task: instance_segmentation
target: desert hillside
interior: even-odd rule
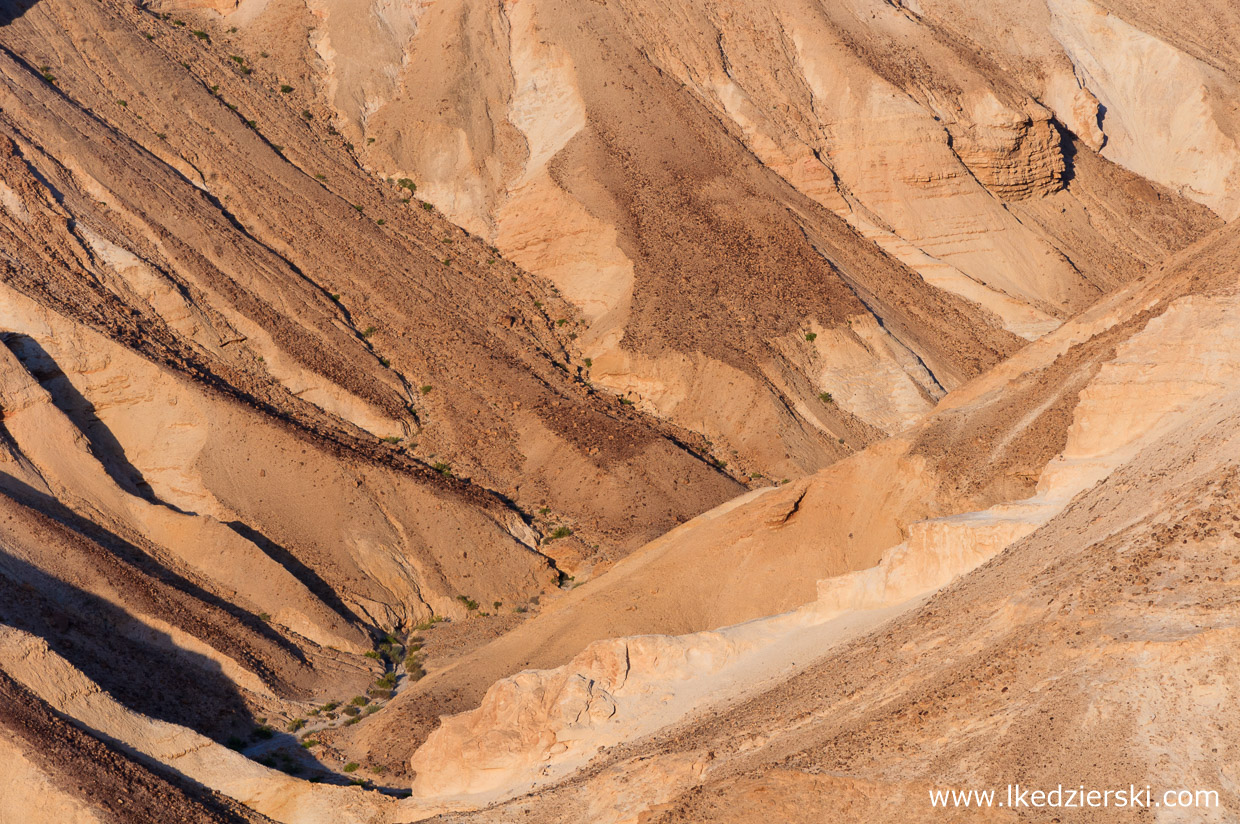
[[[934,808],[933,790],[1060,784],[1212,790],[1213,807],[1145,812],[1158,822],[1240,819],[1236,640],[1240,606],[1240,10],[1223,0],[662,0],[0,0],[0,705],[0,824],[515,822],[1052,821],[1059,810]],[[1116,809],[1090,809],[1061,820],[1115,821]]]

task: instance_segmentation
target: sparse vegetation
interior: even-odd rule
[[[549,535],[547,540],[556,540],[565,538],[573,534],[572,530],[566,526],[559,526]]]
[[[287,84],[283,84],[279,87],[279,91],[284,94],[291,93],[295,88]]]
[[[418,389],[422,395],[426,395],[430,393],[434,388],[430,385],[423,385]]]
[[[476,611],[479,607],[479,603],[465,595],[458,595],[456,600],[461,601],[468,611]]]
[[[361,331],[360,335],[363,339],[367,339],[371,337],[378,331],[376,327],[372,325]]]
[[[252,738],[260,740],[268,740],[274,737],[274,730],[265,725],[257,725],[252,732]]]
[[[416,653],[411,653],[405,657],[404,667],[408,676],[411,681],[418,681],[427,674],[422,664],[422,657]]]
[[[294,733],[305,727],[306,723],[305,719],[300,718],[290,721],[287,727],[287,732]]]
[[[209,41],[210,39],[209,35],[205,31],[201,30],[193,30],[192,34],[201,41]],[[180,23],[180,25],[184,26],[184,23]]]
[[[433,211],[434,207],[431,203],[427,202],[422,202],[421,206],[424,210],[429,211]]]
[[[389,436],[382,438],[383,441],[392,444],[398,444],[401,442],[402,438],[398,436]],[[369,657],[371,657],[371,653],[369,652],[365,654]],[[376,652],[373,657],[379,657]]]
[[[355,696],[350,702],[351,705],[356,706],[364,706],[370,702],[365,696]]]
[[[257,617],[260,621],[267,622],[271,622],[271,617],[268,613],[264,612],[260,612]]]
[[[832,393],[823,391],[818,397],[821,401],[827,404],[834,404],[834,399]]]
[[[348,773],[352,773],[356,771],[361,765],[356,762],[348,762],[343,768],[343,772]]]
[[[813,342],[816,338],[818,334],[811,332],[805,334],[805,340],[808,342]]]
[[[446,477],[451,477],[451,466],[448,464],[440,462],[433,463],[433,469]]]

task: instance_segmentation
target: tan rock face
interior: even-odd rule
[[[1172,782],[1221,789],[1220,821],[1238,817],[1235,730],[1240,391],[1240,234],[1227,222],[1240,214],[1240,10],[1225,0],[769,0],[158,0],[41,0],[0,9],[0,821],[388,824],[413,820],[593,823],[944,820],[925,795],[944,784]]]
[[[839,326],[858,309],[888,319],[892,308],[833,294],[830,309],[782,284],[826,258],[866,294],[876,276],[846,262],[837,225],[807,248],[785,240],[832,219],[822,210],[796,204],[801,196],[841,218],[921,277],[940,296],[978,312],[962,322],[984,347],[1005,348],[998,330],[1033,340],[1097,297],[1099,284],[1118,270],[1090,259],[1096,244],[1063,226],[1034,226],[1014,215],[1006,205],[1083,196],[1091,171],[1068,164],[1077,150],[1104,149],[1096,87],[1074,74],[1072,51],[1058,42],[1061,14],[1017,7],[994,15],[1033,28],[1034,53],[1005,41],[1014,62],[974,52],[976,41],[944,21],[971,14],[990,38],[995,25],[979,2],[962,11],[936,2],[914,9],[865,0],[824,8],[795,0],[762,5],[681,0],[656,11],[632,0],[590,6],[534,1],[488,7],[466,0],[415,6],[385,25],[390,8],[325,1],[315,5],[319,78],[343,130],[361,145],[368,164],[395,176],[413,176],[429,200],[529,270],[549,278],[582,314],[584,327],[569,348],[596,384],[640,402],[645,410],[705,435],[747,472],[781,476],[831,461],[841,435],[849,445],[903,428],[925,411],[923,403],[848,410],[856,419],[823,414],[812,398],[834,389],[769,345],[786,334]],[[932,380],[949,389],[976,372],[973,345],[960,340],[939,351],[908,329],[884,324],[885,348],[905,348],[928,367]],[[758,382],[746,391],[761,400],[761,437],[727,417],[705,422],[692,398],[729,394],[731,368]],[[737,279],[768,279],[781,286],[746,295],[729,317],[701,312]],[[1127,272],[1162,257],[1142,248],[1144,232],[1104,241],[1131,258]],[[242,16],[255,43],[275,42],[274,16],[256,7]],[[848,367],[877,387],[886,367],[877,352]],[[1108,150],[1108,158],[1177,189],[1179,179],[1134,165],[1132,152]],[[701,225],[723,218],[739,238],[730,255]],[[733,140],[778,176],[757,182],[745,157],[732,155]],[[763,307],[776,294],[782,320],[772,330]],[[1230,150],[1221,141],[1201,151],[1224,159]],[[661,116],[632,123],[626,113],[657,111]],[[878,391],[899,395],[901,377]],[[675,239],[675,249],[658,241],[664,230]],[[684,359],[706,367],[669,369]],[[702,138],[723,131],[723,144]]]
[[[886,551],[878,565],[818,581],[817,599],[793,613],[718,630],[673,638],[651,636],[598,642],[559,669],[519,674],[490,688],[478,709],[445,720],[412,759],[415,794],[427,801],[460,803],[470,795],[475,805],[549,785],[609,746],[646,735],[659,726],[674,726],[681,713],[702,708],[690,698],[708,690],[718,706],[754,688],[754,672],[768,672],[805,656],[806,634],[819,633],[818,649],[843,642],[859,623],[879,622],[919,604],[922,599],[1033,535],[1056,532],[1055,519],[1091,488],[1130,467],[1155,465],[1172,443],[1182,450],[1204,428],[1224,438],[1227,404],[1240,394],[1240,356],[1235,283],[1230,278],[1221,293],[1197,294],[1184,273],[1174,273],[1158,286],[1130,290],[1118,307],[1107,308],[1106,330],[1123,330],[1121,340],[1098,352],[1101,359],[1080,392],[1061,452],[1044,466],[1034,496],[975,511],[908,522],[906,540]],[[725,533],[735,552],[741,524],[770,523],[768,503],[760,498],[722,514],[735,525]],[[1064,344],[1088,333],[1094,322],[1068,325],[1037,344],[1043,359],[1056,360]],[[678,545],[660,548],[664,555],[699,553],[699,536],[685,529]],[[1161,508],[1147,495],[1136,505],[1149,524],[1161,517]],[[788,538],[781,521],[779,531],[759,533],[767,552]],[[657,709],[641,702],[640,695],[663,695]],[[808,491],[800,491],[796,509],[807,506]],[[1219,242],[1228,261],[1235,242]],[[817,484],[842,471],[841,467],[823,472]]]

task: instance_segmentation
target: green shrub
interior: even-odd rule
[[[374,335],[378,331],[376,326],[369,326],[360,332],[360,336],[365,339],[367,339]]]
[[[291,721],[290,722],[287,727],[287,732],[294,733],[305,727],[306,723],[305,719],[298,718]]]
[[[573,534],[572,530],[566,526],[559,526],[552,532],[548,538],[548,540],[555,540],[567,537]]]
[[[284,94],[291,93],[295,88],[287,84],[283,84],[279,87],[279,91]]]
[[[350,773],[354,772],[358,769],[360,765],[356,762],[348,762],[343,768],[344,773]]]
[[[431,203],[427,202],[422,202],[421,206],[424,210],[429,211],[433,211],[434,207]]]
[[[825,403],[830,404],[834,403],[833,395],[829,392],[821,392],[818,397],[821,401]]]
[[[274,737],[274,730],[265,725],[259,725],[254,728],[252,732],[252,738],[263,740],[268,740]]]
[[[473,611],[479,609],[479,603],[465,595],[458,595],[457,600],[461,601],[468,611]]]
[[[370,702],[366,697],[362,696],[356,696],[351,700],[350,704],[354,706],[364,706]]]
[[[309,749],[315,746],[318,746],[320,742],[316,739],[308,738],[301,741],[301,746],[306,749]]]
[[[805,340],[808,342],[813,342],[817,337],[816,333],[811,332],[805,334]]]
[[[335,709],[339,706],[339,702],[332,701],[324,705],[321,709],[325,712],[329,712]]]

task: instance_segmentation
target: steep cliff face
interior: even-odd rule
[[[718,458],[747,473],[779,478],[821,466],[850,450],[909,425],[943,393],[1013,350],[1018,339],[1035,339],[1124,279],[1215,224],[1205,209],[1185,209],[1178,224],[1152,233],[1123,220],[1085,234],[1062,214],[1101,194],[1111,212],[1155,213],[1126,189],[1097,185],[1106,168],[1072,160],[1099,140],[1079,143],[1061,131],[1062,120],[1001,61],[977,51],[974,42],[903,8],[875,0],[828,5],[792,0],[763,5],[686,0],[650,10],[645,3],[418,3],[399,15],[385,5],[323,1],[301,14],[315,49],[277,62],[278,72],[313,79],[363,163],[383,174],[415,181],[420,194],[528,270],[546,276],[582,316],[569,350],[592,382],[712,441]],[[250,49],[277,52],[297,3],[243,4],[227,18]],[[847,362],[846,375],[821,370],[790,341],[826,332],[836,340],[858,319],[881,327],[874,345],[834,352],[826,359]],[[852,398],[847,385],[858,374],[882,396],[920,396],[890,404]],[[1052,200],[1047,220],[1027,221],[1010,207]],[[747,399],[715,415],[709,400],[736,395]],[[856,232],[887,254],[859,254]],[[910,319],[907,314],[933,302],[944,309]]]
[[[644,636],[598,641],[557,669],[521,672],[490,687],[478,708],[445,720],[412,759],[417,811],[486,806],[500,799],[543,792],[536,816],[565,821],[577,811],[607,809],[593,820],[620,821],[640,812],[670,820],[702,820],[739,773],[765,782],[792,764],[795,777],[827,765],[863,780],[880,775],[904,791],[933,780],[944,749],[985,749],[997,759],[954,767],[952,779],[967,782],[1011,768],[1012,753],[1068,751],[1025,725],[1053,704],[1055,717],[1094,718],[1094,742],[1079,741],[1098,781],[1119,781],[1116,763],[1100,757],[1099,740],[1121,748],[1135,776],[1171,769],[1179,780],[1210,780],[1193,763],[1194,746],[1161,745],[1142,720],[1167,712],[1184,720],[1195,699],[1177,690],[1144,714],[1119,710],[1165,677],[1224,679],[1235,667],[1224,651],[1235,631],[1236,599],[1226,594],[1237,513],[1236,399],[1240,396],[1240,352],[1235,271],[1239,234],[1229,230],[1138,288],[1128,288],[1028,349],[1010,363],[948,397],[953,411],[977,432],[994,423],[994,390],[1014,368],[1030,372],[1067,368],[1083,376],[1059,435],[1058,453],[1041,466],[1031,496],[1003,494],[988,508],[905,521],[903,541],[885,550],[879,564],[821,580],[815,598],[794,611],[717,630],[676,637]],[[730,523],[707,553],[713,556],[782,555],[775,547],[803,544],[829,514],[813,500],[815,489],[835,487],[841,464],[808,481],[785,519],[773,524],[765,495],[712,516]],[[984,722],[985,709],[948,719],[915,686],[933,670],[955,685],[949,702],[978,700],[1001,685],[1025,697],[1004,712],[1015,723]],[[668,570],[703,551],[711,527],[673,532],[657,550],[665,569],[653,581],[685,597]],[[1003,414],[999,442],[1019,440],[1056,401],[1060,387],[1046,383],[1021,415]],[[624,803],[606,777],[608,767],[627,765],[662,787]],[[823,676],[852,683],[812,707],[791,699]],[[878,718],[890,719],[900,751],[850,739],[849,723],[869,741]],[[735,820],[759,820],[782,803],[745,796]],[[908,435],[905,455],[928,451],[937,422],[932,418]],[[956,675],[958,655],[990,661],[988,676],[974,680]],[[656,760],[673,752],[706,766],[669,775]],[[921,466],[925,493],[941,507],[948,498]],[[1050,699],[1033,697],[1066,671],[1074,674]],[[1008,744],[981,743],[968,725],[981,724]],[[911,728],[892,707],[922,707]],[[1007,647],[1020,632],[1038,640],[1019,652]],[[979,636],[965,629],[968,615],[984,615]],[[1015,668],[996,665],[993,655],[1006,647]],[[869,647],[881,652],[883,666],[863,660]],[[1137,675],[1152,655],[1159,675]],[[906,802],[913,820],[930,820],[913,802]],[[852,760],[858,748],[869,751],[865,769]],[[1225,602],[1202,621],[1200,606]],[[915,518],[910,507],[882,518]],[[1157,553],[1159,573],[1141,573]],[[946,656],[926,652],[945,644],[955,650]],[[606,603],[607,590],[595,589],[593,603]],[[633,565],[612,574],[641,577]],[[1228,691],[1216,699],[1230,707],[1236,698]],[[473,819],[513,810],[519,801]],[[827,541],[822,553],[848,551]],[[749,545],[735,539],[749,528]]]
[[[1225,815],[1235,812],[1233,729],[1191,720],[1235,711],[1236,402],[1240,387],[1237,268],[1239,13],[1223,0],[838,0],[605,0],[207,0],[0,2],[0,821],[149,822],[153,820],[381,824],[418,820],[625,822],[925,819],[924,794],[938,779],[992,781],[1062,763],[1099,782],[1154,773],[1186,785],[1223,781]]]

